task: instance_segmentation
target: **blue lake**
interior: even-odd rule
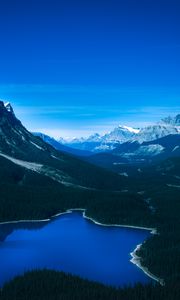
[[[83,278],[114,286],[121,286],[138,282],[147,283],[151,279],[143,273],[140,269],[130,262],[130,254],[136,246],[150,236],[149,231],[139,229],[135,229],[116,227],[106,227],[97,225],[90,221],[82,217],[82,213],[73,211],[72,213],[63,214],[49,222],[24,223],[0,225],[0,286],[16,276],[29,270],[47,268],[66,272],[78,275]]]

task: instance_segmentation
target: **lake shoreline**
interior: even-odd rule
[[[141,263],[141,257],[137,255],[138,250],[139,251],[143,244],[138,244],[134,250],[134,251],[130,253],[131,257],[132,257],[130,261],[143,271],[147,276],[156,281],[162,286],[166,285],[165,284],[163,279],[158,277],[150,272],[147,267],[144,267]]]
[[[121,224],[111,224],[101,223],[90,217],[86,216],[86,209],[82,208],[70,208],[72,209],[68,209],[64,212],[61,212],[54,215],[49,218],[45,219],[35,220],[28,220],[24,219],[22,220],[18,220],[1,222],[0,221],[0,225],[13,224],[23,223],[26,222],[32,223],[41,222],[48,222],[52,220],[52,219],[60,216],[64,214],[70,213],[73,211],[82,211],[83,213],[83,217],[91,221],[97,225],[107,227],[122,227],[126,228],[139,229],[151,231],[151,234],[157,234],[157,230],[158,229],[154,228],[140,226]]]
[[[62,215],[71,213],[74,211],[81,211],[82,213],[83,218],[84,218],[92,222],[97,225],[107,227],[117,227],[126,228],[137,229],[146,230],[150,231],[151,234],[157,234],[157,229],[153,228],[129,225],[119,224],[109,224],[101,223],[92,218],[87,216],[86,213],[86,209],[82,208],[71,208],[73,209],[68,209],[64,212],[58,213],[52,216],[51,218],[39,220],[24,220],[10,221],[0,222],[0,225],[13,224],[23,223],[28,222],[36,223],[37,222],[49,222],[58,217]],[[141,259],[142,258],[137,255],[137,251],[139,251],[142,245],[143,244],[140,244],[136,246],[136,248],[130,254],[132,258],[131,257],[130,261],[143,271],[147,276],[156,281],[161,285],[164,285],[164,281],[163,279],[156,276],[149,271],[147,267],[144,267],[141,263]]]

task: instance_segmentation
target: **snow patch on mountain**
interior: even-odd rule
[[[180,188],[180,185],[167,184],[168,187],[179,188]]]
[[[41,170],[43,166],[44,165],[32,162],[29,162],[17,159],[14,158],[8,155],[6,155],[0,152],[0,156],[1,156],[9,160],[15,164],[16,164],[27,169],[40,173]]]
[[[136,129],[128,126],[120,126],[130,131],[131,132],[136,134],[139,133],[140,129]]]
[[[164,147],[162,145],[156,144],[151,144],[153,145],[144,146],[140,146],[140,148],[134,152],[135,155],[144,156],[155,156],[163,152],[164,151]]]
[[[10,103],[11,102],[7,102],[3,104],[5,105],[4,106],[8,112],[14,114],[13,108],[12,107]]]
[[[145,145],[141,146],[136,150],[132,152],[127,152],[121,153],[121,156],[127,159],[133,159],[139,157],[150,157],[155,156],[160,154],[164,151],[164,147],[158,144],[153,144],[151,145]]]
[[[124,173],[119,173],[119,175],[127,177],[130,176],[126,173],[128,172],[122,172]]]
[[[16,159],[8,155],[4,154],[0,152],[0,156],[1,156],[9,160],[15,164],[32,171],[35,172],[39,173],[48,177],[49,177],[55,181],[56,181],[66,186],[74,186],[83,188],[83,187],[76,185],[72,182],[72,178],[64,173],[58,170],[54,169],[50,167],[44,166],[44,165],[33,162],[24,161],[19,159]]]
[[[97,133],[94,134],[90,136],[85,140],[88,142],[97,142],[101,141],[101,135]]]
[[[107,151],[114,150],[116,148],[115,145],[103,144],[101,144],[101,145],[94,148],[95,151]]]
[[[44,151],[44,149],[38,145],[31,141],[30,142],[31,144],[40,150]]]
[[[137,132],[135,133],[136,129],[134,132],[133,128],[125,126],[123,126],[119,125],[119,126],[109,133],[108,133],[103,136],[102,137],[103,142],[117,142],[122,143],[132,139],[135,136]]]
[[[173,152],[180,148],[179,146],[175,146],[173,150],[171,151]]]
[[[156,125],[152,125],[141,129],[134,139],[141,143],[155,140],[166,136],[172,134],[178,134],[178,129],[170,125],[162,125],[158,124]]]

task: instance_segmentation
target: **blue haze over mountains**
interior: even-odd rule
[[[156,159],[162,159],[171,156],[178,156],[180,152],[180,115],[173,117],[167,117],[163,119],[158,123],[144,128],[135,129],[127,126],[119,126],[112,131],[104,135],[101,135],[97,133],[87,138],[75,138],[71,140],[66,140],[60,137],[59,141],[49,137],[49,136],[39,133],[33,133],[37,136],[40,136],[43,140],[55,147],[56,149],[74,154],[80,156],[91,156],[96,153],[100,153],[99,158],[101,157],[101,153],[107,153],[106,160],[108,156],[114,156],[114,164],[120,163],[120,161],[125,163],[132,162],[143,162]],[[96,155],[96,160],[98,160],[98,155]]]

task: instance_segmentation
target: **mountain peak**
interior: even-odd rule
[[[126,130],[132,133],[137,133],[135,134],[139,133],[140,129],[135,128],[128,126],[123,125],[119,125],[118,128]]]
[[[180,126],[180,114],[178,114],[174,117],[169,116],[161,120],[162,122],[168,125],[179,126]]]
[[[0,108],[2,112],[8,112],[14,115],[15,116],[13,109],[10,103],[11,102],[6,102],[2,100],[0,100]]]
[[[91,135],[90,135],[87,140],[88,141],[94,142],[98,142],[101,138],[101,135],[99,133],[95,133]]]
[[[10,103],[11,102],[6,102],[5,104],[4,102],[4,107],[5,107],[7,111],[14,114],[13,108],[12,107]]]
[[[180,126],[180,114],[178,114],[177,116],[176,114],[175,120],[175,124],[178,126]]]

